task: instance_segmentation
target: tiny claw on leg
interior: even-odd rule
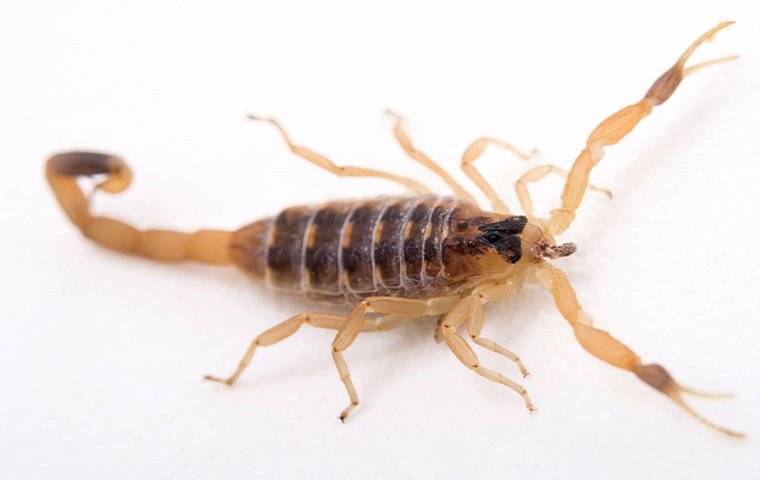
[[[592,184],[588,185],[589,190],[595,191],[602,194],[606,195],[609,199],[613,199],[613,194],[611,190],[606,188],[596,186]]]
[[[528,376],[529,374],[528,370],[527,369],[521,359],[519,357],[513,361],[515,362],[515,363],[518,369],[524,378]]]
[[[246,115],[247,120],[258,121],[268,121],[271,119],[268,117],[266,117],[250,113]]]
[[[529,413],[534,413],[532,412],[538,411],[537,410],[534,405],[528,394],[527,390],[523,389],[525,388],[520,387],[522,391],[518,391],[523,398],[526,407]]]
[[[526,154],[524,154],[524,159],[527,160],[533,159],[539,156],[540,155],[540,151],[538,148],[534,147]]]
[[[237,378],[233,377],[224,378],[211,375],[205,375],[203,378],[204,380],[209,381],[221,383],[223,383],[229,386],[231,386],[235,383],[236,379]]]
[[[389,108],[384,108],[384,113],[389,116],[395,120],[399,122],[403,121],[403,117],[400,114]]]
[[[537,411],[537,409],[533,404],[531,400],[526,395],[525,399],[527,410],[528,408],[529,414]]]
[[[341,422],[345,424],[346,419],[351,412],[355,409],[358,404],[359,403],[354,403],[352,402],[349,406],[344,409],[338,417]]]

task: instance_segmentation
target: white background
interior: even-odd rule
[[[760,478],[760,349],[758,223],[760,72],[760,13],[754,1],[690,2],[689,7],[638,1],[627,6],[577,2],[541,6],[536,2],[384,2],[319,2],[11,2],[0,16],[0,199],[0,296],[0,466],[4,478],[447,478]],[[391,138],[385,106],[403,112],[417,145],[452,170],[469,141],[484,134],[505,138],[524,148],[540,147],[543,161],[569,166],[590,130],[606,115],[638,98],[697,35],[727,17],[740,22],[697,53],[698,60],[738,52],[742,59],[689,77],[674,96],[609,153],[591,179],[615,191],[614,201],[588,194],[573,228],[561,239],[580,245],[576,255],[557,262],[569,274],[585,307],[601,326],[634,347],[644,360],[662,362],[685,384],[737,393],[736,401],[695,402],[710,418],[748,432],[746,441],[733,440],[702,427],[631,375],[605,365],[583,351],[543,290],[528,287],[517,300],[490,308],[486,333],[520,354],[533,374],[524,381],[539,410],[528,416],[518,396],[471,373],[432,340],[433,326],[425,322],[380,335],[362,335],[346,354],[363,404],[344,426],[335,418],[347,401],[328,352],[332,332],[306,328],[278,346],[261,350],[236,389],[201,382],[203,373],[228,374],[252,335],[309,306],[258,287],[234,270],[194,265],[168,266],[116,255],[84,241],[61,214],[42,178],[43,159],[54,151],[73,148],[106,150],[124,155],[137,173],[134,185],[124,196],[96,199],[96,209],[145,226],[233,228],[296,203],[403,191],[379,180],[338,179],[288,154],[272,128],[242,120],[248,111],[279,116],[297,140],[340,162],[379,167],[409,174],[443,189],[441,182],[404,156]],[[513,206],[512,181],[528,167],[496,150],[482,161],[483,170]],[[535,190],[541,212],[557,204],[560,181],[548,181]],[[509,361],[482,353],[486,364],[518,377]]]

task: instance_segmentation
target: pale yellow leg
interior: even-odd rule
[[[443,323],[445,316],[441,316],[437,319],[436,323],[434,335],[434,339],[437,343],[441,343],[443,340],[442,327],[443,329]]]
[[[357,393],[352,381],[349,370],[342,353],[353,343],[365,323],[367,314],[374,313],[396,315],[410,317],[416,317],[442,314],[449,310],[456,301],[456,297],[446,297],[423,300],[407,299],[391,297],[374,297],[361,302],[349,315],[337,333],[332,344],[332,354],[337,370],[349,396],[349,404],[341,413],[339,417],[343,422],[347,417],[358,405],[359,401]]]
[[[474,343],[488,350],[506,357],[513,361],[523,376],[526,377],[529,373],[519,356],[490,339],[479,336],[485,322],[485,316],[481,308],[477,308],[475,312],[466,320],[468,333]],[[487,286],[475,289],[472,294],[480,296],[486,301],[491,302],[495,302],[502,301],[514,296],[519,292],[522,285],[522,279],[517,279],[495,286]]]
[[[240,361],[236,369],[230,376],[225,378],[208,375],[204,377],[207,380],[224,383],[228,385],[233,385],[250,363],[256,350],[260,346],[268,346],[279,342],[287,338],[297,331],[305,322],[316,327],[335,329],[340,327],[344,321],[344,317],[335,315],[331,315],[316,313],[302,313],[282,322],[259,335],[251,342]]]
[[[456,196],[464,199],[474,204],[476,203],[475,198],[460,185],[450,174],[427,155],[419,150],[415,148],[409,136],[402,127],[403,119],[400,115],[389,109],[385,112],[396,120],[393,131],[395,137],[402,148],[406,152],[408,156],[420,163],[432,171],[437,175],[449,186]]]
[[[471,143],[462,155],[460,167],[465,173],[487,197],[491,205],[492,210],[499,213],[509,214],[510,210],[493,188],[478,171],[475,167],[474,163],[483,153],[486,147],[490,145],[496,146],[507,150],[523,160],[527,160],[538,152],[534,149],[526,154],[509,143],[495,138],[485,137],[480,137]]]
[[[562,168],[552,165],[543,165],[534,168],[522,175],[516,182],[515,187],[521,207],[529,219],[535,218],[533,211],[533,203],[528,188],[528,184],[538,181],[553,173],[563,178],[567,178],[568,172]],[[599,187],[589,184],[587,187],[588,189],[602,193],[612,199],[612,192],[608,189]]]
[[[378,318],[372,319],[365,319],[365,320],[361,327],[361,332],[383,332],[391,330],[414,320],[419,317],[404,315],[385,315]]]
[[[333,163],[332,161],[308,148],[294,144],[284,127],[274,118],[261,117],[249,115],[251,120],[265,121],[273,125],[279,132],[289,148],[291,152],[312,163],[338,176],[345,177],[369,177],[385,179],[402,185],[420,195],[424,195],[432,193],[430,189],[422,184],[408,177],[402,176],[379,170],[352,166],[339,166]]]
[[[742,437],[742,433],[719,425],[705,418],[684,401],[683,394],[715,397],[726,396],[722,394],[712,394],[685,387],[676,382],[664,367],[658,364],[643,364],[639,356],[628,347],[607,333],[592,326],[592,319],[582,309],[577,300],[575,292],[564,273],[547,263],[537,265],[536,279],[550,292],[559,311],[572,327],[577,340],[588,352],[607,363],[635,374],[639,379],[660,392],[703,424],[731,436]]]
[[[223,378],[206,374],[205,379],[233,385],[250,363],[257,348],[261,346],[267,346],[280,342],[295,333],[304,323],[316,327],[338,330],[346,321],[348,317],[310,312],[296,315],[274,326],[253,339],[246,350],[235,371],[228,377]],[[376,319],[365,318],[360,327],[360,331],[386,331],[401,325],[415,318],[433,313],[447,311],[456,301],[456,297],[443,297],[426,300],[411,300],[380,297],[372,299],[372,312],[383,313],[387,310],[389,314]]]
[[[464,339],[456,331],[463,323],[475,326],[474,330],[479,330],[478,324],[482,326],[483,311],[482,306],[493,299],[498,297],[514,287],[513,285],[506,286],[498,285],[488,289],[484,288],[479,293],[475,293],[465,298],[459,303],[445,316],[441,329],[441,334],[444,340],[459,361],[479,375],[490,380],[506,386],[522,396],[528,411],[534,411],[535,408],[525,388],[500,373],[481,367],[478,357]],[[515,354],[516,362],[519,368],[521,364]]]

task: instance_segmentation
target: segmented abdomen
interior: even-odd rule
[[[232,245],[232,255],[237,265],[254,276],[263,278],[270,285],[310,296],[339,298],[351,302],[370,296],[382,295],[418,297],[446,288],[446,279],[443,270],[443,244],[452,214],[461,204],[451,197],[422,196],[387,198],[329,203],[313,207],[304,206],[288,208],[276,216],[247,225],[235,233]]]

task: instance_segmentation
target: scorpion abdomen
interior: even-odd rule
[[[298,206],[285,209],[277,215],[250,224],[233,233],[232,258],[239,267],[251,275],[265,280],[268,285],[312,297],[341,297],[349,303],[371,296],[397,296],[416,298],[445,293],[456,288],[463,275],[451,270],[464,268],[461,261],[448,262],[447,245],[457,246],[457,234],[463,224],[475,226],[493,220],[492,216],[461,200],[443,196],[418,196],[414,197],[384,197],[373,199],[331,202],[317,206]],[[472,248],[477,249],[481,246],[476,243]]]

